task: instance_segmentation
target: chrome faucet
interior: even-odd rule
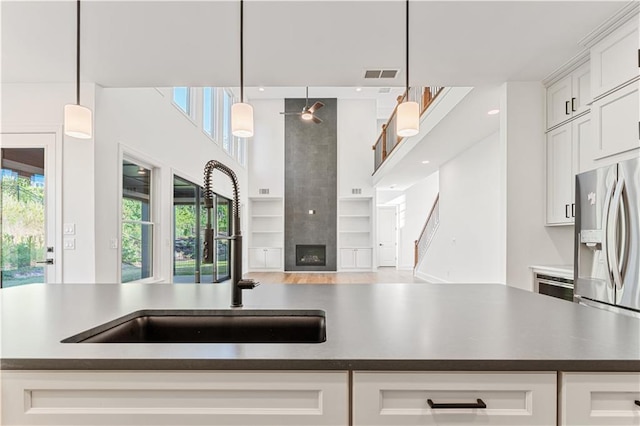
[[[204,174],[204,201],[207,212],[207,226],[205,230],[205,237],[203,255],[203,263],[213,263],[215,260],[214,252],[216,239],[227,239],[231,241],[231,250],[233,263],[231,266],[231,280],[232,284],[231,301],[231,308],[242,307],[242,290],[251,289],[260,284],[252,279],[242,279],[242,237],[240,227],[239,202],[239,191],[237,178],[233,170],[216,160],[211,160],[205,165]],[[211,179],[212,172],[216,169],[227,175],[231,179],[233,187],[232,220],[233,231],[231,237],[222,237],[214,236],[214,231],[211,225],[212,210],[214,207]]]

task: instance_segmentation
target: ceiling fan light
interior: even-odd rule
[[[237,137],[245,138],[252,137],[254,133],[253,118],[253,109],[251,105],[246,103],[234,103],[231,108],[231,118],[232,134]]]
[[[304,120],[311,120],[313,118],[313,114],[307,111],[306,111],[301,114],[301,118]]]
[[[398,136],[403,137],[408,137],[413,136],[419,133],[419,119],[420,117],[419,106],[417,102],[411,102],[407,101],[398,105],[397,112],[396,131]]]
[[[92,113],[90,109],[80,105],[74,104],[67,104],[64,108],[64,131],[65,135],[81,139],[90,139],[92,136]]]

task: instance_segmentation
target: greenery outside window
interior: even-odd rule
[[[191,117],[191,95],[189,87],[173,87],[173,103],[186,114]]]
[[[125,159],[123,163],[122,216],[121,261],[121,282],[125,283],[154,277],[153,249],[154,245],[154,226],[152,210],[152,188],[153,170],[149,168]]]

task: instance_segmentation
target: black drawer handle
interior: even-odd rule
[[[477,399],[477,403],[435,403],[430,399],[428,399],[427,402],[430,408],[435,409],[486,409],[487,407],[485,403],[481,399]]]
[[[640,406],[640,400],[636,400],[634,401],[635,405]]]

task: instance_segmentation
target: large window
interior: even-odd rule
[[[230,236],[230,200],[214,193],[215,209],[211,213],[211,217],[207,217],[208,212],[204,205],[203,190],[201,186],[174,175],[174,270],[173,283],[207,283],[224,281],[230,278],[230,245],[228,240],[220,239],[215,241],[214,262],[208,264],[202,263],[205,237],[205,231],[208,221],[216,236],[222,237]]]
[[[122,221],[121,264],[121,283],[146,279],[154,276],[153,254],[154,238],[154,226],[152,210],[152,183],[153,173],[152,169],[128,160],[123,160]]]
[[[190,94],[190,87],[173,87],[173,103],[179,108],[186,114],[190,116],[191,114],[190,101],[191,103]]]
[[[230,154],[233,154],[233,136],[231,130],[231,106],[233,105],[234,101],[232,94],[228,89],[223,90],[222,114],[222,148]]]

